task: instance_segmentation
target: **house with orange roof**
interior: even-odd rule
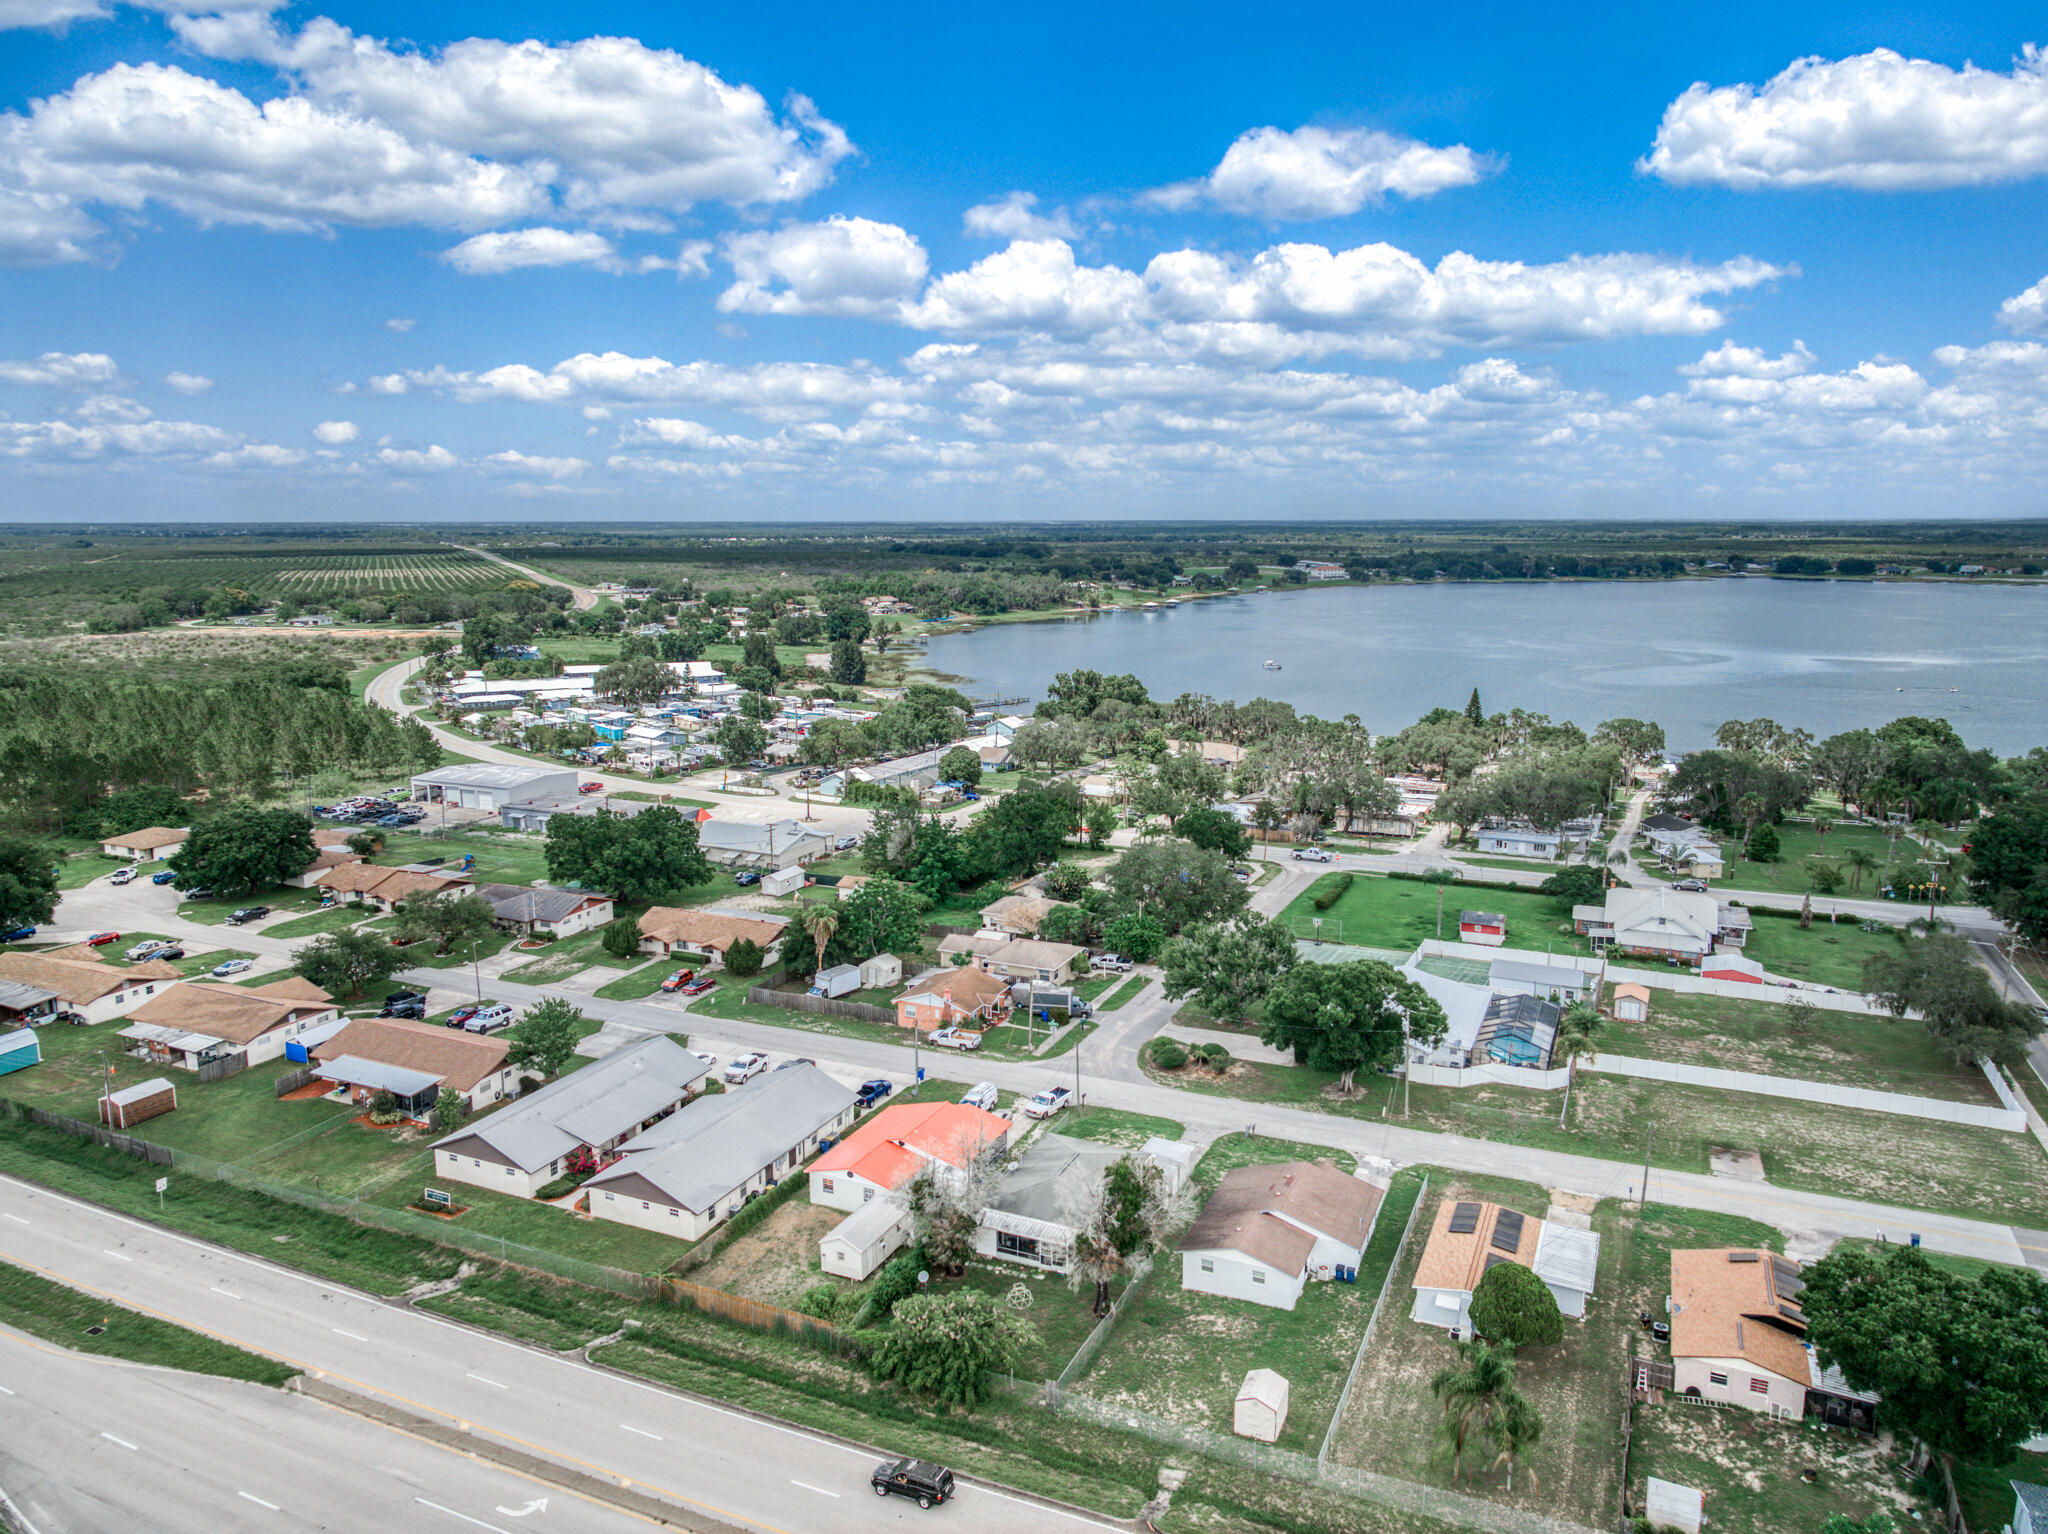
[[[1879,1397],[1852,1389],[1837,1369],[1823,1369],[1807,1341],[1801,1265],[1775,1252],[1751,1248],[1673,1250],[1668,1303],[1674,1389],[1690,1397],[1797,1421],[1811,1417],[1868,1433],[1876,1431]]]
[[[473,885],[469,878],[418,866],[386,866],[357,861],[338,864],[315,876],[311,885],[334,891],[339,896],[351,896],[358,903],[389,913],[400,900],[417,893],[436,893],[447,890],[466,891]]]
[[[740,938],[748,938],[765,949],[779,940],[786,921],[731,916],[700,909],[655,906],[638,918],[641,952],[665,955],[679,951],[703,952],[721,961],[727,949]]]
[[[941,1165],[965,1175],[986,1159],[1005,1151],[1012,1126],[1010,1120],[963,1104],[931,1103],[890,1105],[870,1116],[860,1127],[814,1161],[809,1171],[811,1203],[853,1212],[872,1200],[901,1192],[926,1166]]]
[[[1583,1318],[1586,1301],[1595,1288],[1600,1239],[1593,1231],[1527,1215],[1486,1201],[1444,1199],[1437,1210],[1413,1282],[1415,1293],[1411,1319],[1469,1335],[1471,1328],[1469,1309],[1473,1294],[1488,1268],[1509,1261],[1530,1268],[1546,1284],[1564,1317]]]
[[[915,983],[895,1000],[898,1026],[929,1031],[947,1027],[963,1027],[979,1032],[1001,1021],[1011,1010],[1009,982],[980,969],[969,967],[941,970]]]

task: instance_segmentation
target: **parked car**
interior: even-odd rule
[[[111,884],[118,886],[123,886],[133,881],[136,876],[136,870],[132,867],[125,867],[115,871],[110,880]]]
[[[176,877],[175,871],[165,870],[151,876],[150,883],[159,886],[171,883]]]
[[[516,1017],[515,1009],[506,1004],[492,1004],[476,1012],[460,1026],[466,1031],[478,1034],[487,1034],[510,1026]]]
[[[579,784],[579,794],[589,794],[601,792],[604,786],[601,782],[584,782]]]
[[[859,846],[861,837],[851,834],[844,834],[836,837],[833,845],[836,851],[845,851]]]
[[[936,1464],[920,1460],[905,1459],[877,1465],[871,1475],[871,1483],[877,1496],[900,1495],[914,1499],[921,1509],[928,1509],[945,1501],[954,1494],[954,1478],[950,1471]]]
[[[1026,1102],[1023,1110],[1028,1117],[1035,1119],[1049,1118],[1067,1106],[1072,1098],[1072,1089],[1064,1087],[1053,1087],[1039,1092]]]
[[[455,1009],[446,1020],[446,1025],[450,1027],[460,1027],[485,1008],[483,1003],[471,1003]]]
[[[386,1003],[398,1003],[416,1001],[424,1002],[427,998],[427,993],[409,990],[395,990],[387,995],[385,999]]]
[[[857,1092],[857,1102],[864,1108],[872,1107],[883,1100],[893,1092],[893,1083],[885,1079],[872,1079],[863,1083]]]
[[[238,958],[224,961],[213,967],[210,973],[213,977],[224,978],[246,971],[253,967],[253,960]]]
[[[22,942],[34,938],[37,934],[38,929],[33,925],[19,927],[0,935],[0,941],[9,942]]]
[[[764,1072],[768,1066],[767,1055],[756,1051],[738,1056],[727,1065],[721,1074],[723,1081],[730,1085],[741,1084]]]
[[[750,886],[760,882],[761,875],[755,870],[741,870],[735,874],[734,879],[735,884],[741,886]]]
[[[199,887],[183,892],[182,898],[186,900],[197,900],[212,899],[215,892],[209,887]]]
[[[1112,971],[1118,973],[1127,973],[1134,968],[1133,960],[1115,953],[1105,953],[1095,956],[1091,961],[1091,969]]]
[[[106,946],[118,941],[121,935],[118,931],[105,931],[92,934],[86,941],[86,946],[95,947]]]
[[[166,961],[181,959],[186,956],[186,952],[181,946],[171,945],[156,950],[150,957],[157,960]]]
[[[1311,845],[1295,848],[1291,855],[1294,860],[1328,863],[1335,861],[1335,855],[1326,848]]]
[[[972,1087],[961,1099],[962,1105],[974,1107],[986,1112],[995,1112],[998,1100],[998,1090],[993,1082],[981,1082]]]
[[[982,1041],[979,1032],[953,1027],[947,1027],[935,1031],[928,1036],[926,1042],[932,1046],[970,1051],[980,1048]]]
[[[423,1020],[426,1015],[426,1007],[424,1001],[418,1000],[400,1001],[387,1001],[378,1014],[381,1017],[414,1020]]]
[[[271,913],[271,908],[265,905],[256,905],[235,909],[224,921],[224,925],[237,926],[266,917]]]
[[[694,970],[684,969],[674,972],[661,982],[659,990],[664,993],[673,993],[681,990],[696,979]]]
[[[677,994],[687,997],[695,997],[706,993],[716,987],[717,981],[710,978],[700,978],[682,987]]]
[[[153,938],[142,941],[126,950],[125,958],[130,962],[139,962],[152,956],[160,949],[170,946],[167,940]]]
[[[1705,893],[1709,887],[1705,881],[1696,877],[1691,877],[1674,881],[1671,887],[1676,891]]]

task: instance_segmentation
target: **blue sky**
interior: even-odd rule
[[[1418,15],[1334,7],[1076,7],[719,8],[499,5],[184,8],[183,0],[0,0],[0,476],[6,517],[710,517],[2037,516],[2048,377],[2048,87],[2038,11],[1735,6],[1700,18],[1479,6]]]

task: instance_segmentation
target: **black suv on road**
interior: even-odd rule
[[[920,1508],[927,1509],[950,1498],[954,1491],[954,1478],[950,1471],[934,1463],[913,1459],[880,1464],[872,1472],[871,1483],[877,1496],[901,1495],[915,1499]]]

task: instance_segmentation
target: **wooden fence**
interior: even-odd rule
[[[755,1329],[787,1335],[816,1347],[845,1356],[857,1354],[861,1347],[851,1336],[826,1321],[664,1273],[655,1279],[658,1297],[668,1303],[687,1307]]]
[[[241,1051],[231,1055],[221,1056],[200,1065],[195,1072],[197,1081],[204,1083],[218,1080],[246,1069],[249,1063],[246,1051]]]
[[[746,999],[749,1003],[856,1019],[879,1024],[894,1024],[897,1019],[893,1010],[868,1004],[814,996],[807,993],[781,991],[765,986],[756,986],[749,989]]]
[[[98,1124],[19,1103],[10,1099],[0,1098],[0,1113],[57,1130],[75,1137],[89,1139],[127,1155],[159,1165],[173,1165],[173,1154],[170,1149],[149,1141],[108,1129]]]
[[[274,1095],[280,1099],[312,1082],[316,1078],[310,1066],[278,1076],[274,1083]]]

